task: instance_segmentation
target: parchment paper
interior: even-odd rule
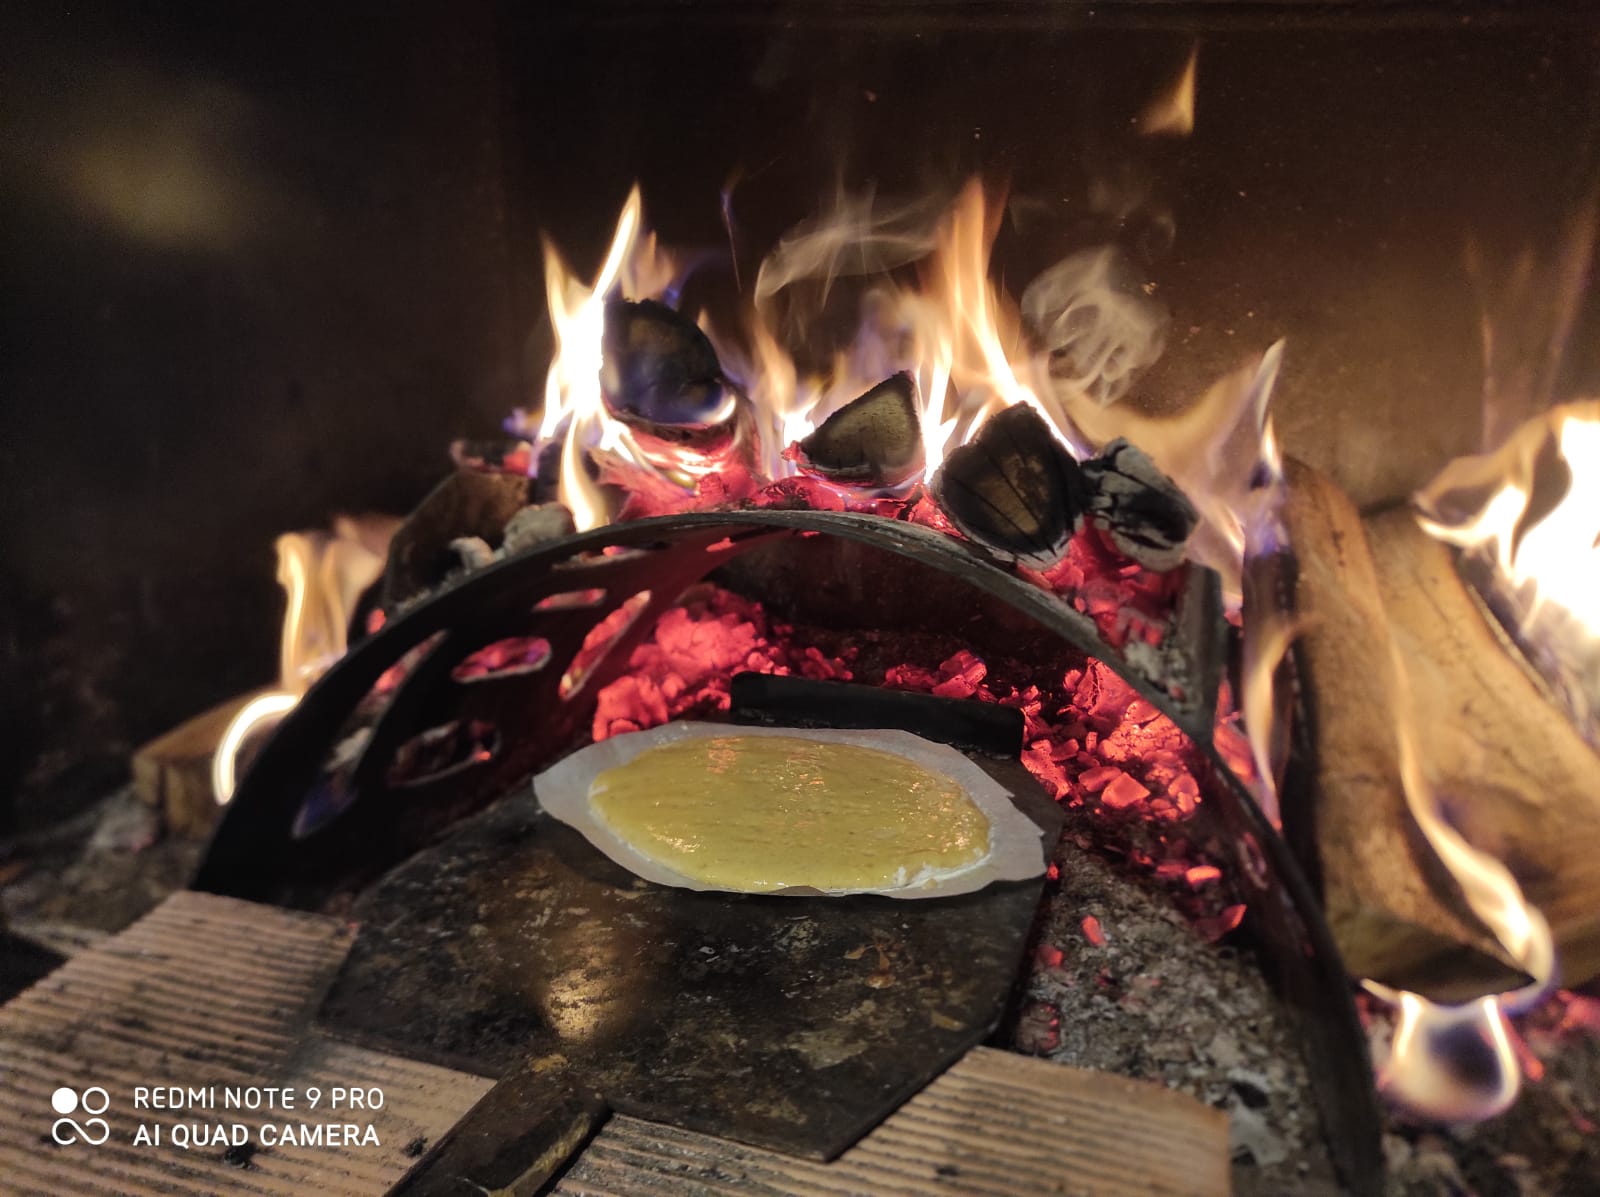
[[[832,896],[865,892],[906,899],[939,897],[974,892],[996,881],[1025,880],[1043,873],[1046,862],[1041,830],[1012,803],[1010,792],[959,751],[900,730],[790,729],[675,721],[650,730],[613,737],[572,754],[534,779],[535,792],[543,808],[553,817],[575,828],[598,850],[639,877],[658,884],[697,890],[728,890],[686,877],[631,847],[599,818],[589,799],[590,784],[602,772],[626,764],[649,749],[690,739],[738,736],[772,736],[844,744],[890,752],[955,781],[989,819],[990,854],[962,871],[919,884],[883,889],[820,890],[809,887],[789,887],[760,893],[787,896]]]

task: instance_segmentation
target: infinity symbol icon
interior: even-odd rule
[[[69,1117],[61,1117],[53,1123],[51,1132],[53,1140],[59,1145],[69,1145],[80,1140],[88,1144],[97,1146],[105,1143],[110,1135],[109,1125],[105,1119],[97,1117],[86,1118],[82,1124]],[[80,1109],[87,1115],[99,1115],[109,1108],[109,1095],[103,1087],[91,1086],[80,1095],[69,1087],[58,1088],[52,1096],[52,1107],[58,1114],[69,1115]]]

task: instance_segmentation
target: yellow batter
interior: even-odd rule
[[[990,851],[990,821],[958,784],[899,755],[881,750],[787,736],[699,737],[647,750],[625,765],[602,772],[592,782],[588,796],[599,819],[636,850],[688,878],[714,888],[752,893],[799,885],[834,891],[896,888],[965,869],[984,859]]]

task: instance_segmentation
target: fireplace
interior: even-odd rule
[[[248,53],[219,28],[38,22],[40,95],[55,64],[93,67],[82,109],[39,102],[25,116],[65,148],[21,210],[43,246],[73,244],[81,281],[37,282],[40,340],[21,360],[27,492],[50,500],[17,535],[10,642],[40,750],[17,756],[17,868],[71,805],[97,801],[134,744],[273,676],[270,537],[320,527],[278,546],[290,611],[275,681],[133,763],[172,831],[209,832],[193,888],[364,925],[318,1024],[401,1057],[507,1077],[514,1058],[374,1018],[350,994],[406,991],[442,1001],[439,1026],[472,1007],[389,959],[477,924],[427,921],[429,869],[469,859],[470,829],[512,818],[530,777],[579,745],[690,717],[828,728],[857,708],[867,721],[1010,758],[1067,818],[992,1024],[1006,1051],[1103,1065],[1076,1012],[1113,1003],[1130,1022],[1213,966],[1132,966],[1147,907],[1090,896],[1093,879],[1156,904],[1193,943],[1271,978],[1275,1048],[1242,1052],[1223,1016],[1128,1048],[1126,1071],[1190,1088],[1231,1115],[1236,1186],[1378,1185],[1386,1153],[1391,1185],[1580,1183],[1595,1161],[1566,1140],[1596,1112],[1586,789],[1595,697],[1581,567],[1553,632],[1533,632],[1529,578],[1540,525],[1579,484],[1590,380],[1593,30],[1584,13],[1298,7],[786,6],[769,13],[607,4],[555,15],[484,4],[449,18],[408,15],[378,37],[325,13],[267,29]],[[121,432],[120,487],[68,486],[43,388],[75,376],[98,426]],[[502,1169],[549,1150],[493,1091],[414,1165],[413,1186],[463,1164],[458,1145],[485,1134]],[[220,333],[184,355],[196,299],[237,289],[260,308],[231,355]],[[723,1126],[606,1092],[597,1106],[694,1132]],[[126,398],[155,388],[160,353],[179,378],[165,406],[127,430]],[[1509,483],[1525,501],[1499,532],[1479,527]],[[95,351],[67,367],[58,339],[92,326]],[[103,549],[90,567],[60,548],[85,533]],[[92,247],[130,245],[117,276]]]

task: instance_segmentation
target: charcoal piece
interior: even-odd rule
[[[1019,756],[1023,746],[1024,719],[1020,709],[968,699],[886,690],[873,686],[749,672],[735,673],[730,682],[730,711],[735,723],[787,727],[823,726],[833,728],[898,729],[965,750],[1012,758]]]
[[[930,484],[934,500],[960,531],[998,557],[1046,570],[1061,560],[1086,500],[1086,486],[1081,467],[1071,458],[1041,415],[1031,405],[1019,403],[988,419],[970,442],[952,451]]]
[[[799,442],[801,469],[830,481],[866,487],[896,487],[919,474],[925,466],[915,379],[904,371],[876,385],[829,416],[813,433]]]
[[[687,317],[663,304],[648,300],[637,302],[615,300],[606,305],[602,346],[601,388],[608,411],[620,421],[656,430],[701,429],[725,423],[731,414],[729,391],[713,348],[704,333]]]
[[[1181,489],[1140,449],[1120,437],[1105,446],[1100,454],[1082,464],[1083,475],[1088,484],[1087,513],[1107,532],[1114,545],[1129,558],[1155,571],[1169,570],[1181,563],[1187,542],[1198,522],[1198,513]]]

